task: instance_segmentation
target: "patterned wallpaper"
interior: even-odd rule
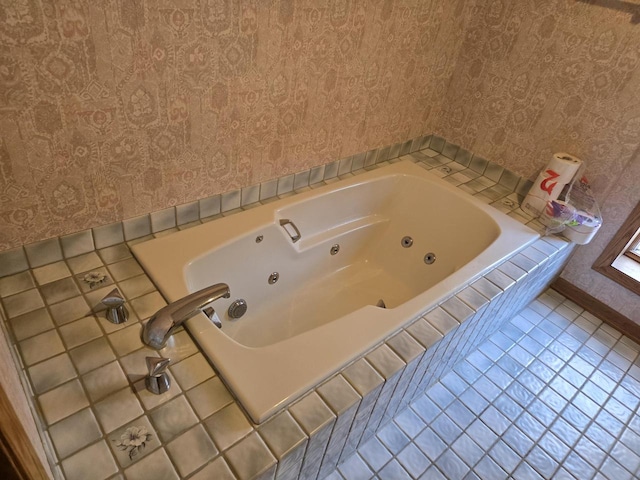
[[[640,6],[614,1],[538,0],[534,2],[511,2],[496,0],[482,0],[471,6],[473,19],[467,28],[453,78],[435,130],[444,137],[532,179],[557,151],[569,152],[583,159],[588,165],[586,173],[601,203],[605,223],[591,245],[579,248],[561,276],[640,324],[638,296],[591,269],[592,264],[640,199],[640,25],[631,23],[631,12],[615,9],[625,7],[640,14]]]
[[[502,0],[324,0],[15,0],[0,3],[0,250],[120,220],[255,183],[432,131],[532,179],[555,151],[568,151],[588,161],[588,175],[603,206],[606,223],[594,245],[580,249],[563,275],[591,293],[630,312],[633,298],[588,267],[638,198],[637,181],[625,173],[640,145],[640,27],[631,23],[631,13],[614,8],[623,2],[548,0],[509,2]]]
[[[145,0],[16,0],[0,4],[0,250],[42,239],[105,224],[253,184],[371,149],[406,140],[430,131],[453,70],[464,29],[465,1],[369,0]]]
[[[576,250],[570,262],[562,273],[562,277],[574,284],[635,322],[640,324],[640,299],[637,294],[628,290],[612,280],[594,271],[591,267],[636,205],[640,199],[640,155],[636,155],[629,166],[613,187],[602,208],[602,214],[605,221],[604,225],[591,243]]]
[[[538,0],[534,2],[511,2],[496,0],[483,0],[474,7],[473,21],[465,32],[465,38],[441,116],[436,123],[436,131],[446,138],[533,179],[555,152],[562,151],[574,154],[588,163],[588,175],[600,198],[604,198],[640,144],[640,25],[631,24],[631,14],[598,6],[599,0],[588,3],[571,0]],[[623,2],[611,1],[612,6]]]

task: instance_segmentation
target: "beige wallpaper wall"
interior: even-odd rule
[[[431,130],[454,67],[464,28],[465,1],[355,0],[24,0],[0,3],[0,250],[46,238],[108,223],[259,182],[384,145],[406,140]]]
[[[482,0],[472,7],[473,13],[440,117],[436,122],[436,131],[446,138],[533,179],[556,151],[565,151],[581,157],[588,165],[587,174],[601,203],[605,224],[592,244],[579,248],[563,273],[563,277],[640,324],[640,300],[638,296],[590,269],[592,264],[640,199],[640,34],[640,25],[631,23],[631,14],[615,8],[634,8],[630,3],[562,0],[538,0],[534,2],[512,2],[493,0]]]
[[[588,161],[588,174],[603,205],[606,223],[596,243],[579,251],[563,275],[630,316],[635,298],[589,269],[589,264],[638,199],[637,180],[626,173],[640,144],[640,26],[631,23],[631,13],[614,9],[624,2],[459,0],[448,2],[433,0],[269,0],[103,0],[21,0],[0,5],[0,250],[104,224],[244,186],[432,131],[532,179],[554,151],[568,151]]]

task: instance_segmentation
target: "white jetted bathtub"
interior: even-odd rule
[[[214,283],[227,283],[232,296],[212,303],[223,325],[217,328],[205,314],[198,314],[185,324],[254,421],[258,424],[400,328],[539,237],[537,233],[495,209],[480,202],[411,162],[401,162],[132,247],[135,255],[170,303]],[[237,320],[229,316],[228,309],[238,299],[246,300],[247,312]]]

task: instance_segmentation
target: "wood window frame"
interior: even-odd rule
[[[630,246],[636,242],[640,233],[640,201],[632,211],[614,237],[605,248],[592,267],[594,270],[608,277],[634,293],[640,295],[640,263],[635,258],[624,254],[629,250]]]

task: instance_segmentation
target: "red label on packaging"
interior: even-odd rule
[[[540,187],[541,189],[551,195],[553,188],[557,185],[557,181],[552,181],[560,176],[560,174],[548,168],[545,173],[549,176],[541,182]]]

